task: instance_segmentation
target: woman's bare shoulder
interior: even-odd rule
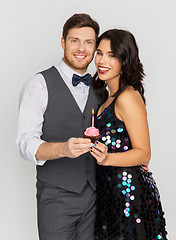
[[[125,89],[123,93],[121,93],[119,97],[117,99],[117,103],[119,106],[123,106],[126,105],[130,107],[134,105],[134,104],[136,105],[140,105],[144,107],[145,107],[145,105],[141,96],[139,92],[140,91],[138,91],[131,87],[129,87]]]
[[[123,119],[124,119],[124,116],[129,116],[135,114],[142,114],[142,113],[146,115],[146,108],[142,98],[140,94],[137,90],[135,90],[131,87],[129,87],[125,89],[125,90],[116,100],[115,107],[116,105],[116,112],[120,114]]]

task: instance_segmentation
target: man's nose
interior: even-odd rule
[[[79,51],[84,51],[85,50],[85,46],[84,42],[79,42],[79,43],[78,47],[77,47]]]

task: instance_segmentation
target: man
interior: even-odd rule
[[[84,130],[91,125],[91,108],[97,109],[99,102],[91,86],[89,86],[91,78],[87,72],[87,68],[93,58],[96,46],[96,42],[99,32],[99,24],[86,14],[75,14],[67,20],[63,28],[63,35],[61,39],[61,44],[64,51],[64,56],[57,66],[49,69],[37,74],[26,83],[21,93],[20,99],[18,133],[16,142],[22,157],[28,160],[35,162],[37,166],[37,198],[38,220],[39,238],[42,240],[89,240],[94,239],[95,201],[95,161],[89,152],[91,146],[93,145],[89,139],[82,138]]]

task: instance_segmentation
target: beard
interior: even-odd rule
[[[84,53],[81,54],[85,54],[88,56],[84,59],[75,59],[73,54],[68,54],[66,49],[65,48],[64,55],[64,59],[63,59],[66,64],[72,69],[76,71],[78,70],[79,71],[86,71],[89,65],[93,59],[93,53],[92,56],[91,58],[90,54]]]

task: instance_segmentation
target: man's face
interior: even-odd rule
[[[72,69],[81,74],[84,74],[86,71],[88,66],[92,60],[94,55],[96,43],[95,32],[93,28],[89,27],[84,27],[80,28],[74,28],[70,29],[66,38],[65,42],[62,36],[61,43],[64,50],[64,57],[63,59],[66,64]]]

